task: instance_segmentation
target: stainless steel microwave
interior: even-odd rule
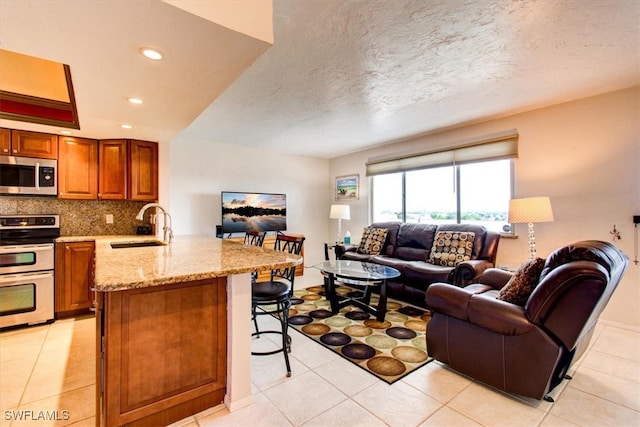
[[[57,160],[49,159],[9,156],[0,155],[0,195],[30,195],[53,196],[57,196]]]

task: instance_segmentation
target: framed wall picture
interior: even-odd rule
[[[355,200],[359,199],[359,174],[354,174],[350,175],[340,176],[336,177],[335,194],[335,200]]]

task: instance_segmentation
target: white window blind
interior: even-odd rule
[[[518,157],[518,135],[516,131],[503,136],[491,138],[437,150],[390,158],[371,160],[366,163],[366,175],[371,176],[429,168],[455,165],[483,161],[504,159]]]

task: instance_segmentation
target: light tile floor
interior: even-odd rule
[[[252,358],[252,368],[254,404],[231,413],[222,405],[173,424],[186,427],[226,426],[415,426],[640,426],[640,332],[600,324],[585,356],[573,366],[573,380],[563,382],[552,394],[556,399],[555,403],[520,398],[502,393],[455,372],[437,362],[430,363],[392,385],[388,385],[296,332],[292,332],[293,345],[291,360],[293,375],[286,379],[282,354]],[[71,425],[76,426],[95,426],[94,394],[95,390],[94,318],[84,317],[0,333],[0,427]],[[297,279],[297,288],[321,283],[321,277],[311,268]],[[254,341],[254,347],[264,349],[276,344],[266,336]],[[20,415],[31,419],[15,420]],[[58,421],[42,420],[53,417]]]

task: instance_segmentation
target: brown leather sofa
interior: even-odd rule
[[[620,281],[628,265],[628,258],[611,243],[597,241],[582,241],[556,250],[546,260],[538,282],[523,307],[497,299],[499,291],[511,277],[511,273],[497,269],[488,269],[474,284],[461,288],[445,284],[433,284],[426,292],[426,305],[432,312],[432,319],[428,325],[427,346],[429,355],[458,371],[504,391],[538,399],[553,400],[547,394],[563,380],[572,363],[583,354],[593,334],[598,318]]]
[[[357,245],[337,245],[335,251],[337,259],[370,262],[395,268],[401,272],[401,277],[387,281],[387,296],[425,307],[425,291],[433,282],[445,282],[455,284],[460,286],[470,282],[488,268],[494,267],[500,238],[500,233],[487,231],[484,226],[460,224],[445,224],[441,225],[392,222],[372,223],[368,228],[380,228],[387,229],[386,240],[379,255],[372,255],[359,252]],[[471,232],[475,234],[469,261],[464,261],[453,267],[437,265],[429,261],[435,237],[439,231]]]

